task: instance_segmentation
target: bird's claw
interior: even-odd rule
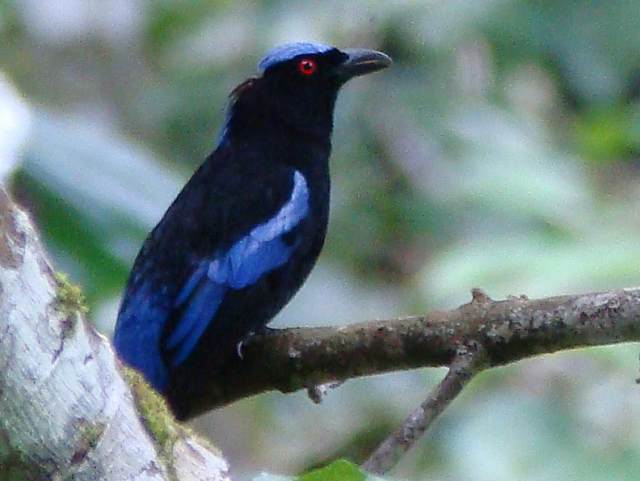
[[[272,332],[278,330],[276,329],[270,328],[266,326],[261,326],[251,331],[246,335],[237,343],[236,350],[238,356],[242,361],[244,358],[242,352],[243,345],[253,336],[260,335],[267,335]]]
[[[237,343],[236,350],[238,356],[242,361],[243,359],[242,348],[245,341],[245,338]]]

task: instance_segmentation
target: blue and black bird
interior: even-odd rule
[[[217,147],[191,178],[146,240],[135,261],[120,308],[114,336],[114,346],[124,361],[141,372],[150,384],[167,397],[175,413],[181,414],[180,399],[196,393],[220,364],[239,359],[235,347],[250,333],[266,325],[302,285],[316,261],[324,242],[329,212],[330,183],[328,162],[330,153],[334,106],[339,89],[348,79],[385,68],[392,62],[384,53],[361,49],[341,49],[314,43],[295,43],[274,48],[259,64],[260,75],[245,81],[233,91],[226,121]]]

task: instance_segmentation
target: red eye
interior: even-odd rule
[[[298,64],[298,69],[301,74],[307,76],[311,75],[315,73],[317,69],[317,65],[315,61],[310,59],[301,59]]]

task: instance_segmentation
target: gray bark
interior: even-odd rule
[[[45,255],[29,217],[12,202],[4,191],[0,189],[0,480],[44,479],[65,480],[205,480],[216,481],[229,480],[227,463],[221,455],[175,423],[161,400],[134,373],[124,370],[115,357],[108,340],[96,332],[85,319],[79,290],[55,273]],[[125,378],[135,386],[132,390]]]

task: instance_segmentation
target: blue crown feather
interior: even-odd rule
[[[318,43],[304,42],[296,42],[282,45],[274,48],[268,52],[258,65],[258,69],[263,72],[267,69],[279,63],[288,61],[300,55],[307,55],[322,54],[334,49],[335,47]]]

